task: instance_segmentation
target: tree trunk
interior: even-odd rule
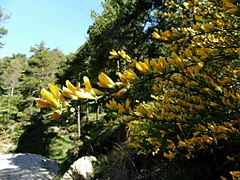
[[[86,106],[86,124],[88,124],[89,120],[89,112],[88,103]]]
[[[99,119],[99,115],[100,107],[97,105],[96,117],[96,121],[100,120]]]
[[[80,110],[80,106],[77,106],[77,115],[78,123],[77,121],[78,127],[78,136],[80,139],[81,135],[81,117]]]

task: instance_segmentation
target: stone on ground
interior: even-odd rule
[[[86,180],[91,179],[91,178],[94,174],[94,170],[93,165],[92,163],[97,161],[96,157],[92,156],[83,156],[73,163],[68,170],[64,175],[62,178],[62,180],[68,180],[81,179]]]

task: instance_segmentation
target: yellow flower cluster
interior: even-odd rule
[[[113,99],[109,101],[110,102],[106,104],[106,107],[110,109],[111,110],[116,111],[120,114],[127,113],[125,112],[129,113],[132,113],[132,110],[130,106],[130,101],[128,98],[125,103],[118,103]]]
[[[70,106],[70,104],[64,99],[66,98],[74,100],[96,100],[102,96],[103,92],[95,88],[93,88],[88,77],[84,75],[83,80],[84,84],[84,88],[80,87],[80,83],[79,82],[78,86],[74,86],[69,80],[66,80],[66,86],[63,86],[61,93],[58,87],[54,84],[49,82],[48,86],[51,92],[47,91],[44,87],[40,92],[41,98],[36,98],[36,103],[37,107],[42,108],[49,107],[52,109],[53,113],[51,113],[51,119],[55,119],[59,117],[66,111],[68,106]],[[99,81],[97,84],[101,87],[108,88],[114,88],[115,84],[104,72],[100,73],[98,77]]]
[[[48,86],[50,90],[50,92],[44,88],[40,92],[42,99],[40,98],[36,98],[36,106],[40,108],[49,107],[52,109],[53,113],[50,114],[51,118],[51,119],[55,119],[61,116],[61,115],[66,108],[69,104],[68,103],[63,96],[63,94],[59,92],[59,88],[54,84],[53,83],[49,83]]]
[[[127,53],[123,50],[116,52],[115,50],[111,50],[113,51],[110,51],[110,54],[109,59],[113,59],[119,57],[119,56],[126,60],[127,62],[131,62],[132,61],[130,56],[126,54]]]
[[[68,106],[71,105],[64,99],[67,98],[73,100],[96,100],[104,96],[103,92],[97,89],[92,87],[91,83],[88,77],[84,75],[83,79],[84,87],[80,87],[80,82],[76,87],[68,80],[66,80],[66,86],[63,86],[60,94],[59,88],[54,84],[50,82],[48,86],[51,92],[47,91],[45,88],[41,90],[41,98],[36,98],[36,103],[37,107],[41,108],[50,107],[54,113],[51,113],[51,119],[55,119],[59,117],[66,111]],[[109,77],[105,73],[101,72],[98,76],[99,82],[97,82],[98,86],[103,88],[107,88],[116,89],[115,93],[112,93],[112,96],[122,96],[126,92],[129,87],[131,82],[134,82],[137,78],[137,76],[132,69],[127,69],[129,70],[125,70],[123,74],[118,71],[118,75],[120,80],[119,82],[115,82]],[[130,105],[130,101],[131,100],[127,99],[125,104],[117,103],[113,100],[106,104],[107,107],[112,110],[118,110],[119,113],[123,113],[126,111],[130,112],[131,110]],[[118,90],[119,86],[122,89]]]
[[[232,175],[233,180],[236,180],[240,178],[240,171],[230,171],[231,177]]]
[[[139,118],[128,124],[130,135],[134,137],[134,141],[130,143],[130,147],[138,149],[142,153],[148,153],[163,152],[163,156],[172,159],[185,148],[187,151],[186,158],[190,158],[194,157],[194,153],[200,149],[205,150],[214,144],[217,144],[223,140],[228,140],[239,135],[239,111],[240,107],[239,90],[236,86],[239,81],[239,69],[232,65],[225,66],[229,57],[233,63],[239,61],[239,53],[238,48],[232,48],[233,43],[238,44],[239,37],[236,28],[230,35],[226,30],[234,27],[239,28],[239,17],[226,14],[237,11],[236,1],[231,0],[223,2],[224,6],[220,3],[213,1],[207,1],[203,3],[200,1],[189,2],[184,2],[183,6],[195,12],[195,23],[189,27],[173,27],[166,31],[154,30],[153,37],[160,42],[170,43],[172,53],[165,57],[161,56],[157,59],[140,61],[135,63],[135,68],[144,74],[158,74],[152,87],[153,93],[148,103],[142,102],[133,109],[134,115]],[[155,126],[159,122],[160,134],[156,139],[148,135],[155,132],[151,127]],[[154,12],[155,17],[165,17],[169,18],[175,15],[170,12],[167,14]],[[178,8],[184,13],[185,9],[169,0],[169,6]],[[160,146],[154,145],[153,144],[161,141]],[[218,115],[223,116],[225,119],[219,119]],[[143,149],[147,147],[151,149]]]

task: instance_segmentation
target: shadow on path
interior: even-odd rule
[[[48,127],[51,126],[52,122],[42,123],[41,120],[38,120],[38,117],[32,117],[32,119],[34,119],[32,124],[24,126],[23,128],[24,130],[23,134],[19,137],[17,147],[14,152],[17,153],[25,153],[40,154],[44,156],[49,157],[50,153],[49,150],[49,146],[51,142],[52,139],[57,136],[57,133],[54,132],[48,133]]]
[[[55,162],[40,155],[32,154],[0,154],[0,179],[3,180],[24,179],[29,179],[27,180],[36,179],[53,179],[56,175],[58,170],[58,166]]]

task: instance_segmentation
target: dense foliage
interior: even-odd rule
[[[54,125],[45,123],[43,123],[42,112],[41,113],[34,103],[34,98],[39,95],[39,90],[43,87],[47,85],[49,81],[55,81],[55,74],[58,70],[60,63],[65,61],[66,57],[62,52],[57,49],[51,50],[45,47],[44,43],[39,43],[41,44],[31,48],[32,56],[28,58],[23,54],[12,55],[11,57],[4,57],[0,62],[0,118],[1,144],[0,149],[5,152],[11,150],[11,151],[39,153],[43,155],[53,156],[49,154],[47,149],[51,149],[52,144],[57,143],[53,141],[54,137],[52,135],[51,146],[47,140],[50,132],[46,133]],[[36,130],[36,127],[42,126]],[[61,142],[61,139],[57,140]],[[7,148],[4,148],[6,144]]]

